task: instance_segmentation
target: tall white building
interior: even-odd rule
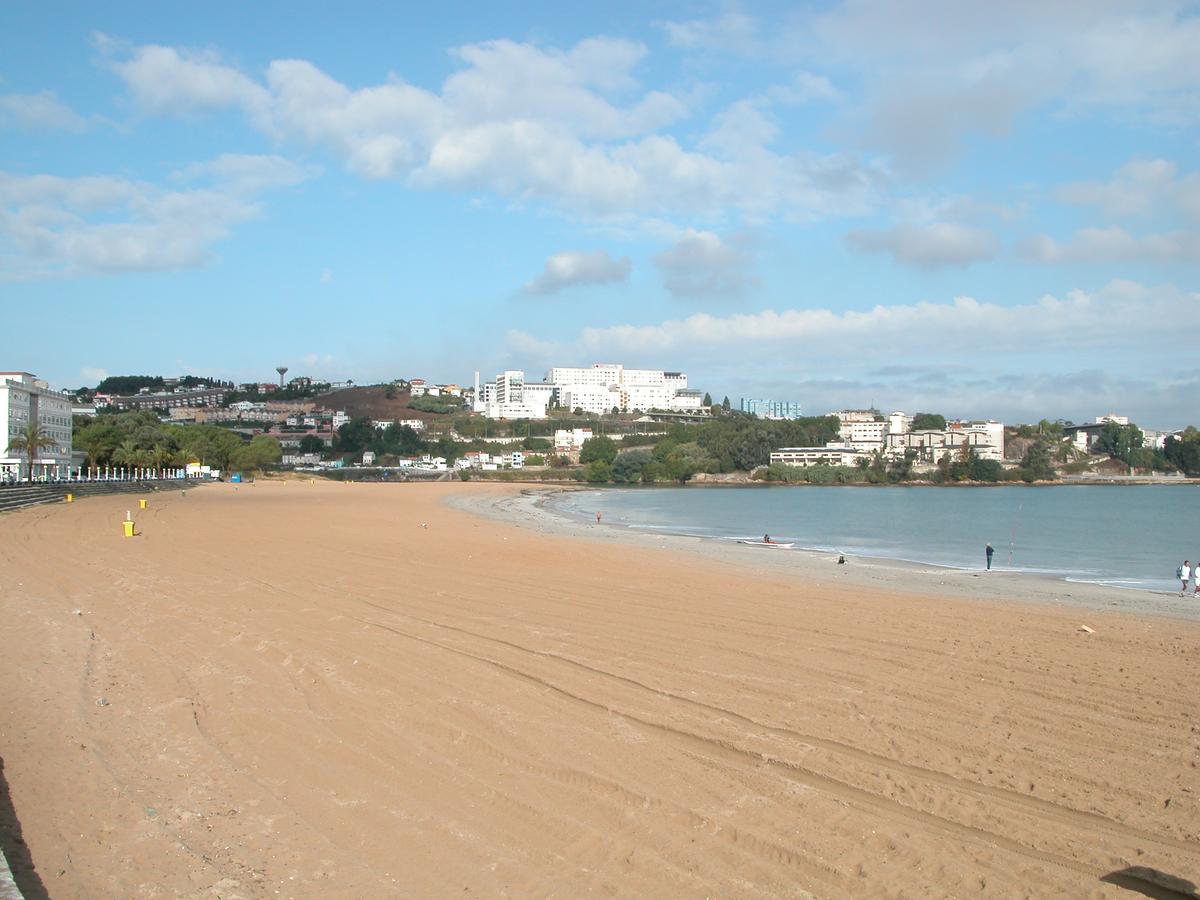
[[[54,445],[36,452],[33,465],[34,478],[64,476],[70,472],[72,445],[71,405],[65,393],[51,390],[46,382],[26,372],[0,372],[0,463],[0,470],[6,477],[23,478],[29,476],[27,453],[9,450],[10,439],[24,433],[30,422],[37,422],[45,434],[54,441]]]
[[[598,414],[610,413],[614,408],[622,412],[658,410],[692,410],[701,408],[702,395],[688,389],[687,374],[680,372],[627,368],[620,364],[597,364],[587,367],[553,367],[547,373],[544,381],[558,388],[559,403],[567,408]]]
[[[478,385],[472,408],[493,419],[546,419],[548,408],[554,399],[556,391],[553,384],[526,382],[524,372],[520,370],[507,370],[498,374],[493,383]]]

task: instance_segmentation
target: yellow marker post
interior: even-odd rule
[[[132,520],[127,519],[123,523],[125,537],[131,537],[135,536],[135,524]]]
[[[74,502],[73,501],[73,494],[68,492],[65,496],[65,502],[70,503]]]
[[[147,509],[147,499],[139,499],[139,508],[143,509]]]

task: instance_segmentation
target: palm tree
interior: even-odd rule
[[[121,465],[129,469],[136,467],[139,463],[142,452],[132,439],[127,439],[114,449],[111,455],[112,462],[117,465]]]
[[[55,447],[56,442],[42,427],[37,421],[30,421],[20,434],[9,439],[9,452],[24,453],[28,461],[28,481],[33,482],[33,473],[34,459],[40,450]]]
[[[155,470],[160,470],[176,461],[176,452],[166,445],[161,444],[157,444],[149,453],[150,460]]]

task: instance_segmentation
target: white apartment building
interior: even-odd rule
[[[1095,419],[1095,423],[1101,425],[1110,423],[1122,426],[1127,426],[1131,423],[1127,416],[1119,415],[1115,414],[1107,414],[1099,416]]]
[[[901,456],[910,449],[916,452],[918,461],[935,464],[947,453],[960,452],[965,446],[981,459],[1003,461],[1004,443],[1003,424],[993,421],[980,422],[951,422],[945,430],[919,430],[888,436],[886,450],[887,456]]]
[[[481,384],[476,371],[472,406],[473,410],[494,419],[542,419],[547,417],[547,410],[555,399],[556,391],[553,385],[526,381],[524,370],[507,370],[497,375],[494,382]]]
[[[994,420],[949,422],[945,430],[911,430],[913,417],[897,410],[882,419],[874,410],[844,410],[836,414],[841,422],[839,430],[840,443],[831,443],[824,447],[782,448],[771,453],[771,461],[794,465],[813,465],[821,462],[832,465],[854,465],[858,459],[871,457],[880,451],[890,458],[897,458],[912,450],[920,462],[936,463],[947,453],[960,452],[964,444],[979,458],[1003,462],[1004,444],[1004,425]]]
[[[591,428],[576,428],[574,429],[557,429],[554,434],[554,452],[558,455],[564,455],[574,462],[578,462],[580,452],[585,441],[594,437]]]
[[[21,479],[29,476],[29,463],[27,454],[10,450],[8,441],[24,432],[31,422],[37,422],[55,444],[36,452],[33,464],[33,478],[67,477],[71,470],[72,438],[71,404],[65,393],[51,390],[46,382],[27,372],[0,372],[0,442],[0,475],[9,478]]]
[[[799,447],[781,448],[770,453],[770,463],[774,464],[778,463],[801,467],[808,467],[818,465],[841,466],[849,467],[857,465],[859,460],[871,458],[872,454],[849,445],[831,443],[823,447]]]
[[[845,445],[869,452],[882,449],[890,428],[890,421],[861,421],[855,420],[842,423],[839,429],[839,436]]]
[[[660,370],[626,368],[622,365],[597,363],[589,367],[553,367],[547,373],[544,380],[558,388],[561,405],[570,409],[581,409],[585,412],[600,414],[611,412],[615,408],[622,412],[658,410],[682,411],[700,409],[703,394],[689,390],[686,373]]]

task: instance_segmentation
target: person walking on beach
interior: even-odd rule
[[[597,511],[595,515],[596,519],[596,523],[599,524],[601,523],[602,515],[601,511]]]
[[[986,545],[985,553],[986,559],[986,570],[991,571],[994,549],[990,543]]]
[[[1185,560],[1177,569],[1177,576],[1181,581],[1181,588],[1179,596],[1183,597],[1188,585],[1188,582],[1191,578],[1192,574],[1189,561]]]

